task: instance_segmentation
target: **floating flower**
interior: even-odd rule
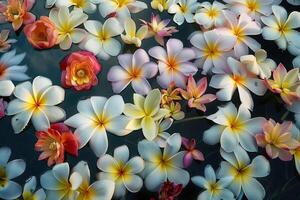
[[[124,30],[123,28],[117,19],[113,18],[110,18],[105,21],[103,25],[99,22],[94,20],[88,20],[88,21],[84,23],[84,25],[88,32],[90,33],[80,46],[82,48],[94,53],[96,55],[100,57],[100,58],[107,59],[111,56],[117,56],[120,52],[121,48],[121,44],[117,40],[112,37],[114,37],[121,34]]]
[[[120,65],[111,67],[107,75],[107,79],[112,82],[113,91],[116,93],[120,93],[122,91],[131,83],[132,86],[135,92],[142,95],[148,94],[151,90],[151,86],[147,80],[153,77],[157,74],[158,69],[156,64],[150,61],[149,57],[145,50],[141,49],[137,49],[132,56],[132,54],[123,54],[118,56],[118,60]]]
[[[282,123],[282,124],[277,123],[273,120],[271,119],[264,123],[263,128],[263,132],[260,134],[255,135],[257,143],[260,147],[266,148],[266,151],[270,158],[274,159],[278,157],[282,160],[284,161],[288,161],[292,159],[292,156],[289,151],[295,149],[300,146],[300,143],[293,139],[291,131],[292,125],[292,123],[287,121]]]
[[[173,101],[168,104],[164,104],[163,107],[164,109],[168,110],[168,112],[165,117],[167,118],[170,117],[174,119],[175,120],[180,120],[184,118],[185,117],[185,113],[182,111],[181,110],[181,106],[179,102],[175,102]]]
[[[7,0],[7,2],[1,1],[0,2],[1,13],[0,16],[0,23],[4,23],[6,21],[11,22],[14,30],[15,31],[19,30],[20,27],[24,24],[29,24],[35,21],[36,16],[29,12],[35,3],[35,0]]]
[[[232,192],[228,189],[227,188],[231,183],[233,179],[232,177],[222,177],[217,181],[215,172],[211,165],[206,165],[205,169],[204,170],[204,176],[206,177],[200,176],[195,176],[191,178],[192,182],[199,187],[205,189],[198,197],[198,199],[224,199],[228,200],[230,199],[234,200],[234,196]]]
[[[168,180],[177,184],[182,184],[184,188],[189,181],[190,177],[188,172],[182,169],[183,167],[183,159],[185,152],[183,151],[178,152],[181,146],[181,138],[180,134],[176,133],[172,135],[167,139],[167,144],[162,153],[157,143],[153,141],[144,140],[138,143],[138,151],[141,156],[145,162],[144,177],[145,175],[145,185],[148,190],[153,191],[157,191],[164,182]]]
[[[182,184],[176,184],[167,180],[162,185],[158,193],[158,199],[161,200],[174,200],[179,196],[182,191],[183,187]]]
[[[236,39],[236,42],[234,46],[234,52],[235,56],[239,58],[239,57],[243,55],[247,55],[249,52],[248,46],[252,51],[256,51],[261,48],[261,45],[257,41],[250,37],[249,36],[262,34],[261,33],[261,29],[257,22],[253,21],[250,16],[249,17],[246,13],[242,13],[239,17],[235,13],[228,11],[224,11],[226,12],[223,12],[226,20],[225,27],[220,27],[217,29],[220,35],[226,35],[226,34]]]
[[[0,80],[22,81],[29,79],[29,75],[28,77],[25,73],[27,70],[27,66],[25,65],[20,65],[20,64],[23,60],[26,54],[24,53],[20,54],[16,54],[16,50],[12,50],[8,52],[3,54],[0,58]],[[0,96],[4,96],[5,95],[0,95]]]
[[[300,48],[300,46],[299,42],[295,42],[300,40],[300,33],[293,29],[296,29],[300,27],[299,21],[300,17],[300,12],[295,11],[291,13],[290,13],[289,17],[286,11],[283,7],[275,5],[274,5],[271,7],[274,15],[273,15],[266,17],[261,17],[262,22],[266,25],[262,30],[262,36],[267,40],[275,40],[279,48],[285,50],[287,47],[290,42],[299,48]]]
[[[168,12],[172,14],[175,14],[173,20],[176,24],[181,25],[186,21],[188,23],[192,23],[194,22],[193,15],[195,13],[199,6],[199,2],[198,4],[197,0],[177,0],[179,1],[175,1],[173,4],[172,3],[168,9]]]
[[[50,10],[49,16],[50,20],[54,23],[58,32],[58,39],[57,43],[59,43],[60,48],[64,50],[70,49],[72,43],[78,43],[82,41],[86,34],[85,30],[77,27],[83,23],[88,19],[88,16],[80,9],[76,9],[70,12],[68,8],[66,7],[62,7],[60,8],[54,8]]]
[[[84,90],[88,90],[93,86],[97,85],[98,81],[97,76],[101,69],[101,66],[97,60],[97,58],[91,53],[87,51],[76,51],[78,52],[74,52],[67,56],[60,62],[60,66],[62,71],[61,79],[63,87],[69,88],[73,88],[78,91]]]
[[[161,45],[164,46],[164,37],[169,37],[173,35],[171,34],[178,32],[178,30],[173,26],[169,26],[167,25],[171,22],[170,21],[169,19],[163,20],[160,19],[159,15],[155,15],[152,13],[150,22],[147,22],[143,20],[140,20],[143,22],[144,26],[147,26],[148,28],[147,38],[152,37]]]
[[[112,199],[115,188],[115,184],[113,181],[107,180],[100,180],[93,182],[95,183],[90,184],[90,172],[89,168],[88,163],[87,163],[83,161],[79,161],[73,169],[74,172],[76,172],[81,175],[82,179],[82,182],[78,189],[79,195],[76,199],[79,200],[93,200],[97,199],[106,200],[110,200]]]
[[[219,109],[216,113],[209,116],[206,118],[218,124],[213,126],[209,129],[204,132],[203,141],[209,144],[215,144],[220,141],[222,148],[227,152],[231,152],[235,150],[240,144],[246,151],[253,152],[257,151],[257,148],[255,140],[254,135],[262,132],[262,126],[265,122],[265,118],[260,117],[252,118],[251,120],[251,115],[248,109],[241,105],[238,110],[236,108],[233,103],[229,102],[226,106],[217,108]]]
[[[207,78],[205,77],[199,80],[197,84],[191,74],[188,79],[187,87],[186,91],[182,89],[180,89],[181,95],[182,95],[184,99],[188,100],[188,106],[191,108],[195,108],[204,112],[206,111],[206,109],[205,104],[209,103],[215,100],[216,98],[216,96],[212,94],[204,94],[207,88]]]
[[[36,191],[37,181],[35,176],[34,176],[30,178],[26,181],[23,191],[22,195],[22,199],[25,200],[44,200],[46,199],[46,195],[43,189],[40,189]]]
[[[164,105],[169,104],[174,101],[178,101],[182,100],[182,99],[180,95],[180,90],[177,88],[175,88],[175,84],[173,81],[168,87],[167,89],[163,89],[161,90],[162,96],[161,104]]]
[[[176,87],[185,88],[187,78],[190,74],[193,75],[197,72],[197,68],[195,67],[193,63],[189,62],[191,60],[195,58],[195,54],[193,50],[189,48],[183,48],[183,44],[180,40],[176,39],[169,39],[166,44],[167,52],[163,47],[159,46],[154,47],[149,50],[149,55],[157,59],[158,61],[158,65],[160,74],[157,78],[159,85],[163,88],[167,88],[173,81]]]
[[[142,188],[143,184],[143,180],[138,174],[142,172],[144,168],[144,162],[142,158],[138,156],[132,157],[134,158],[129,159],[129,150],[127,146],[123,145],[118,147],[114,150],[114,157],[110,156],[111,155],[106,154],[100,157],[97,163],[98,168],[102,171],[99,175],[99,180],[110,180],[114,182],[115,184],[114,198],[120,198],[125,196],[127,190],[133,193],[137,192]]]
[[[221,73],[213,76],[210,82],[210,87],[222,89],[216,93],[218,100],[227,101],[231,100],[232,96],[237,88],[240,100],[243,105],[252,111],[254,105],[253,100],[249,91],[249,90],[255,94],[260,96],[264,95],[267,89],[262,80],[250,75],[247,72],[244,65],[238,61],[231,57],[227,59],[229,70],[225,73]]]
[[[227,58],[233,53],[232,50],[236,42],[235,38],[227,35],[220,35],[216,29],[215,30],[209,31],[203,33],[199,32],[193,35],[190,40],[191,44],[195,47],[196,57],[197,58],[196,63],[198,66],[202,67],[202,74],[206,74],[213,69],[213,71],[223,71],[225,70]]]
[[[240,59],[241,63],[245,65],[247,70],[255,75],[259,75],[261,79],[270,78],[271,74],[271,73],[276,67],[276,63],[271,59],[267,58],[267,53],[265,50],[261,49],[260,49],[255,52],[255,55],[245,55],[240,57]]]
[[[15,88],[14,83],[13,85],[12,81],[8,80],[0,80],[0,96],[3,97],[7,97],[11,96],[11,95],[13,92]]]
[[[133,96],[134,104],[128,104],[130,103],[125,104],[124,114],[130,118],[131,120],[129,124],[127,125],[127,129],[133,130],[137,130],[141,128],[146,139],[148,140],[152,140],[157,136],[158,132],[158,128],[156,122],[163,118],[168,112],[166,109],[160,108],[161,94],[159,90],[155,89],[150,91],[146,97],[144,97],[138,94],[134,94]]]
[[[227,153],[221,150],[221,155],[227,162],[223,161],[221,162],[217,177],[220,178],[227,177],[231,177],[232,181],[228,188],[230,190],[237,196],[238,196],[242,190],[247,199],[256,200],[260,200],[264,199],[265,193],[264,187],[254,178],[266,177],[270,172],[270,165],[268,161],[265,157],[261,156],[256,156],[250,164],[250,159],[247,153],[239,146],[233,153]]]
[[[58,35],[59,33],[57,29],[56,31],[55,25],[49,18],[45,16],[41,16],[40,20],[35,21],[31,24],[26,25],[24,29],[24,33],[26,36],[30,44],[34,47],[38,49],[45,49],[53,47],[58,41]]]
[[[286,1],[292,5],[299,6],[300,5],[300,1],[298,0],[288,0]]]
[[[48,130],[42,131],[38,131],[36,134],[38,140],[35,145],[35,149],[36,151],[40,151],[42,152],[39,157],[39,160],[48,159],[48,166],[55,164],[63,163],[64,161],[64,156],[65,152],[66,152],[74,156],[78,156],[78,139],[66,125],[62,123],[58,123],[56,124],[52,124]]]
[[[69,165],[68,163],[62,163],[56,165],[50,170],[41,175],[40,182],[42,187],[46,190],[47,190],[47,199],[53,199],[57,200],[68,199],[75,199],[79,194],[79,192],[77,191],[79,187],[82,183],[82,179],[81,174],[75,171],[70,174],[70,170]]]
[[[200,9],[198,9],[194,17],[195,22],[200,25],[202,25],[205,29],[209,29],[209,28],[222,26],[225,22],[224,16],[222,11],[227,7],[223,4],[216,1],[213,1],[212,5],[210,2],[202,2],[200,5]]]
[[[293,69],[288,72],[287,71],[283,64],[279,64],[277,68],[273,71],[273,80],[268,79],[265,79],[265,83],[268,88],[274,93],[279,93],[282,99],[287,105],[291,106],[294,102],[300,98],[300,97],[297,92],[297,88],[299,87],[300,83],[300,81],[298,76],[299,70],[298,68]]]
[[[4,117],[5,115],[5,111],[7,107],[7,102],[5,101],[1,98],[0,101],[0,119]],[[0,83],[1,85],[1,81]]]
[[[11,149],[7,147],[1,147],[0,150],[0,198],[3,199],[14,199],[18,198],[21,194],[22,193],[22,189],[20,185],[12,180],[13,179],[19,176],[24,172],[26,167],[26,163],[22,159],[18,159],[14,160],[8,162],[9,159],[11,155]]]
[[[244,13],[248,14],[251,18],[259,22],[260,22],[260,17],[263,16],[268,16],[272,14],[272,8],[271,10],[272,5],[276,4],[277,3],[273,1],[255,0],[226,0],[224,1],[230,5],[230,9],[235,12],[240,14]]]
[[[65,118],[65,111],[56,105],[60,104],[64,100],[65,94],[64,89],[58,86],[53,86],[51,80],[42,76],[38,76],[33,80],[32,84],[28,81],[20,84],[15,87],[14,93],[15,99],[9,102],[7,109],[7,115],[14,115],[11,122],[15,133],[20,133],[28,125],[30,118],[36,130],[47,130],[50,126],[50,122],[52,123],[57,122]]]
[[[83,10],[85,12],[89,14],[91,14],[95,12],[97,8],[96,4],[98,4],[103,0],[55,0],[55,6],[60,7],[67,7],[74,6],[74,8],[78,8]],[[51,5],[52,3],[49,5],[47,5],[52,7]]]
[[[203,153],[196,149],[196,141],[197,140],[193,139],[190,140],[184,137],[182,137],[182,144],[184,147],[186,151],[186,152],[183,159],[184,159],[183,162],[185,168],[189,167],[191,165],[192,161],[192,160],[203,161],[204,161],[204,158]]]
[[[152,0],[151,2],[151,6],[152,8],[160,11],[161,12],[165,11],[163,10],[168,10],[171,5],[173,4],[174,0]]]
[[[140,47],[142,43],[142,41],[146,36],[148,31],[148,27],[146,26],[141,26],[136,32],[136,25],[132,18],[127,18],[124,23],[124,27],[126,34],[127,35],[121,34],[121,37],[124,43],[129,44],[133,44],[137,47]]]
[[[158,123],[158,133],[156,137],[155,139],[154,137],[154,141],[162,148],[164,148],[166,145],[166,141],[170,135],[166,130],[168,130],[171,126],[173,123],[173,119],[171,118],[167,118],[165,119],[161,119]]]
[[[79,148],[83,147],[89,142],[92,149],[98,158],[99,157],[105,154],[107,150],[108,146],[107,131],[119,136],[123,136],[129,134],[131,131],[125,128],[129,122],[129,120],[125,115],[121,115],[124,109],[124,103],[123,98],[119,95],[114,95],[107,99],[107,98],[99,96],[95,96],[88,99],[79,101],[77,108],[79,112],[71,117],[65,121],[65,125],[66,124],[77,129],[74,132],[78,138],[80,143]]]
[[[112,14],[113,14],[117,15],[118,19],[122,20],[123,19],[127,19],[125,18],[130,17],[130,13],[137,13],[147,8],[147,4],[141,1],[131,0],[102,0],[100,3],[99,8],[100,14],[101,12],[102,17],[107,17]]]
[[[7,52],[10,48],[12,43],[16,43],[18,41],[14,39],[8,39],[9,35],[9,33],[10,31],[6,29],[5,29],[1,31],[0,34],[0,52],[2,53]],[[1,19],[1,15],[0,17]]]

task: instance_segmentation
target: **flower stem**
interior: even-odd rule
[[[289,113],[289,110],[288,110],[282,115],[281,120],[282,121],[284,121],[287,117]]]
[[[206,118],[208,116],[199,116],[195,117],[187,118],[181,120],[175,121],[174,124],[186,122],[195,120],[202,119]]]

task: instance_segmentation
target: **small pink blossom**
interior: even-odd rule
[[[183,162],[185,168],[189,167],[191,164],[193,160],[204,161],[204,157],[203,153],[196,149],[196,140],[194,139],[190,139],[190,140],[184,137],[182,137],[182,144],[186,150],[186,154],[184,155]]]

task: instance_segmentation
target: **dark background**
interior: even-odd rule
[[[28,127],[21,134],[15,135],[10,124],[11,117],[7,116],[0,120],[0,146],[9,146],[12,150],[12,154],[11,159],[21,158],[25,160],[27,165],[25,173],[15,180],[23,185],[26,179],[33,175],[38,177],[45,171],[50,169],[47,165],[46,161],[38,161],[38,153],[34,151],[34,145],[37,140],[33,126],[29,123]],[[12,49],[16,48],[18,53],[26,52],[26,57],[22,63],[28,65],[29,69],[27,73],[33,78],[39,75],[47,77],[51,79],[55,85],[60,85],[60,80],[61,72],[59,66],[59,61],[65,56],[72,52],[79,50],[78,46],[73,44],[72,48],[67,51],[63,51],[57,47],[52,49],[39,51],[34,49],[27,41],[22,32],[17,33],[11,32],[10,37],[19,40],[13,45]],[[266,191],[266,195],[265,199],[272,200],[278,199],[293,200],[300,199],[300,179],[297,173],[294,165],[294,161],[286,162],[277,159],[270,160],[271,168],[270,176],[258,179],[263,185]],[[194,162],[188,170],[191,176],[199,175],[203,175],[203,170],[205,165],[210,164],[217,169],[221,160],[219,153],[219,145],[212,146],[202,143],[202,133],[213,125],[210,121],[203,119],[194,121],[176,122],[167,132],[172,133],[179,132],[184,137],[197,139],[197,146],[204,154],[205,158],[205,162]],[[113,95],[111,84],[107,81],[106,76],[110,67],[119,63],[115,57],[111,57],[108,61],[99,60],[102,66],[102,70],[98,77],[100,83],[89,91],[77,92],[70,89],[66,89],[65,101],[60,106],[67,112],[67,118],[77,113],[76,105],[79,100],[85,99],[91,96],[104,96],[109,97]],[[255,105],[252,113],[252,117],[261,116],[268,118],[272,118],[278,122],[282,122],[281,118],[286,111],[283,105],[273,95],[268,92],[264,97],[258,97],[253,94]],[[119,146],[125,144],[129,147],[131,156],[137,155],[137,145],[138,141],[142,140],[143,136],[141,131],[136,131],[124,137],[119,137],[108,133],[109,145],[108,154],[112,154],[114,149]],[[268,57],[274,59],[278,65],[281,61],[288,69],[292,68],[292,61],[293,57],[286,51],[279,50],[274,41],[264,41],[261,36],[254,37],[262,44],[262,48],[268,52]],[[90,167],[92,180],[95,180],[96,175],[99,171],[96,165],[97,158],[88,145],[79,151],[79,156],[76,158],[69,156],[65,158],[72,168],[79,161],[84,160],[88,162]],[[179,32],[174,34],[173,37],[182,40],[186,47],[192,46],[187,39],[192,32],[199,28],[195,25],[185,23],[178,28]],[[183,105],[187,117],[192,117],[200,115],[208,115],[217,112],[217,106],[226,103],[217,101],[208,105],[207,109],[207,113],[198,112],[188,109]],[[179,199],[185,200],[196,199],[201,189],[190,183],[183,191]],[[45,0],[36,0],[37,1],[31,12],[35,14],[38,18],[43,15],[48,16],[49,10],[44,8]],[[151,197],[156,197],[156,193],[150,193],[144,187],[138,194],[127,194],[126,199],[148,199]],[[150,20],[151,12],[158,13],[158,11],[151,9],[150,3],[148,3],[149,9],[132,15],[138,25],[138,19]],[[129,85],[121,94],[126,102],[132,102],[133,91]],[[142,46],[146,51],[150,48],[158,45],[152,38],[144,40]],[[289,11],[300,10],[300,6],[291,6],[284,1],[281,5]],[[104,20],[98,12],[89,15],[89,19],[95,19],[103,22]],[[135,47],[122,44],[123,48],[122,53],[135,51]],[[173,17],[166,12],[159,13],[162,19],[171,18]],[[264,149],[259,149],[259,153],[250,153],[251,158],[261,154],[265,155]],[[240,102],[236,91],[233,101],[238,108]],[[12,30],[10,24],[0,25],[0,30],[7,28]],[[150,82],[153,88],[158,87],[154,78]],[[286,118],[290,120],[294,120],[291,112]],[[215,93],[216,90],[209,88],[209,93]],[[196,80],[201,77],[199,72],[196,76]],[[172,22],[171,25],[177,25]]]

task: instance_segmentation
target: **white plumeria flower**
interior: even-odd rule
[[[127,190],[133,193],[137,192],[142,188],[143,184],[143,180],[138,174],[142,172],[144,168],[144,161],[141,157],[137,156],[133,157],[134,158],[129,159],[129,150],[127,146],[123,145],[115,148],[114,153],[114,158],[110,155],[106,154],[100,157],[97,163],[98,168],[102,171],[98,176],[100,180],[110,180],[115,183],[115,187],[114,196],[116,198],[124,197]]]
[[[249,90],[255,94],[260,96],[264,95],[267,89],[262,80],[250,75],[245,69],[245,66],[240,62],[231,57],[230,56],[227,60],[228,67],[229,69],[226,73],[222,73],[214,75],[211,80],[209,85],[214,88],[221,89],[216,93],[218,100],[223,101],[230,101],[237,88],[240,100],[243,105],[252,111],[254,105],[253,100],[249,91]]]
[[[74,44],[78,43],[82,41],[86,34],[86,30],[77,27],[83,23],[88,19],[88,15],[87,15],[80,9],[75,9],[69,13],[69,9],[66,7],[62,7],[60,8],[54,8],[50,10],[49,16],[50,20],[55,24],[56,28],[58,31],[58,42],[61,49],[66,50],[70,48],[73,42]]]
[[[219,35],[216,29],[211,31],[203,32],[198,32],[192,36],[190,40],[191,44],[195,47],[196,57],[196,65],[202,67],[202,74],[206,74],[212,70],[215,71],[223,71],[227,65],[227,58],[233,55],[232,49],[236,42],[235,38],[227,35]]]
[[[276,63],[271,59],[267,58],[267,53],[265,50],[261,49],[260,49],[255,52],[255,55],[245,55],[240,57],[240,60],[243,65],[244,63],[244,65],[249,72],[255,75],[257,75],[262,79],[266,79],[270,78],[272,74],[271,74],[273,70],[277,67]]]
[[[53,7],[57,0],[46,0],[45,8],[46,6],[46,8],[50,8]]]
[[[138,94],[133,95],[134,100],[134,104],[127,103],[125,106],[124,113],[127,116],[132,120],[127,124],[127,129],[133,130],[137,130],[142,128],[143,136],[148,140],[153,140],[157,136],[158,132],[157,122],[163,118],[170,112],[166,109],[160,108],[161,98],[161,94],[158,88],[150,91],[146,97],[144,97]]]
[[[294,44],[290,44],[288,47],[288,51],[293,55],[296,56],[293,60],[293,66],[296,68],[300,68],[300,48],[297,48]]]
[[[241,105],[238,110],[236,108],[233,103],[229,102],[226,106],[222,107],[218,107],[219,110],[214,114],[207,117],[207,119],[211,120],[217,124],[213,126],[209,129],[204,132],[203,139],[205,143],[212,145],[216,144],[220,142],[222,147],[225,151],[230,152],[234,151],[240,144],[246,151],[253,152],[257,151],[257,147],[254,135],[261,132],[263,124],[266,121],[265,118],[260,117],[252,118],[251,120],[251,115],[248,109]]]
[[[262,32],[262,36],[267,40],[275,40],[275,41],[279,48],[285,50],[287,47],[289,43],[290,43],[294,45],[298,48],[300,48],[300,34],[297,30],[293,30],[300,27],[300,12],[294,11],[288,16],[287,12],[284,7],[279,6],[275,5],[271,7],[274,15],[273,15],[266,17],[261,17],[262,22],[267,26],[263,27]]]
[[[129,17],[130,17],[130,13],[137,13],[145,9],[147,9],[147,4],[141,1],[133,0],[101,0],[99,7],[100,14],[105,18],[106,17],[113,14],[121,21]]]
[[[228,187],[237,197],[242,190],[248,200],[260,200],[264,199],[265,191],[263,187],[255,178],[266,177],[270,172],[270,165],[267,159],[262,156],[258,156],[253,159],[250,164],[250,159],[246,151],[239,147],[232,153],[227,153],[221,150],[221,156],[228,162],[222,161],[217,176],[218,178],[227,177],[232,177],[233,179],[232,183]]]
[[[148,55],[145,50],[141,49],[137,49],[133,54],[123,54],[118,56],[119,65],[111,67],[108,73],[107,77],[108,81],[112,82],[113,91],[116,93],[120,93],[122,91],[131,83],[132,86],[135,92],[142,95],[145,95],[149,93],[151,89],[151,86],[147,80],[153,77],[157,74],[158,69],[157,64],[151,62]]]
[[[160,75],[157,77],[157,81],[162,88],[168,88],[173,81],[177,87],[184,88],[186,87],[186,83],[188,75],[193,75],[197,73],[197,68],[190,60],[195,59],[195,53],[192,49],[188,48],[183,48],[183,44],[180,40],[176,39],[169,39],[166,44],[167,50],[160,46],[153,47],[148,51],[149,55],[157,59],[158,61],[158,66]]]
[[[176,1],[174,0],[152,0],[151,3],[151,7],[154,9],[156,9],[160,11],[161,12],[165,11],[163,10],[168,10],[171,5]]]
[[[127,35],[121,34],[121,37],[124,43],[129,44],[133,44],[137,47],[140,47],[142,43],[142,41],[147,35],[148,31],[148,27],[146,26],[141,26],[136,32],[136,25],[132,18],[127,18],[124,23],[124,27],[126,34]]]
[[[249,15],[250,17],[258,22],[260,22],[260,17],[263,16],[267,16],[271,15],[272,11],[271,6],[275,4],[276,3],[272,0],[224,0],[224,2],[228,3],[230,6],[230,10],[231,10],[239,14],[240,14],[244,13]]]
[[[12,81],[10,80],[0,80],[0,96],[3,97],[7,97],[11,96],[11,95],[13,92],[15,88],[15,87]]]
[[[205,29],[209,29],[209,28],[222,26],[224,24],[225,20],[224,16],[222,11],[227,7],[223,4],[216,1],[213,1],[212,5],[210,2],[205,2],[201,3],[201,7],[196,13],[194,17],[194,19],[197,24],[202,25]]]
[[[231,177],[222,177],[217,181],[215,172],[211,165],[206,165],[205,169],[204,170],[204,176],[206,177],[200,176],[195,176],[191,178],[191,181],[196,185],[201,188],[205,189],[198,197],[199,200],[222,200],[220,199],[229,200],[233,200],[234,196],[232,192],[228,189],[226,189],[228,185],[232,182],[233,178]]]
[[[109,18],[102,24],[101,22],[94,20],[88,20],[88,21],[84,23],[84,26],[90,34],[87,37],[81,44],[80,47],[93,53],[103,59],[107,59],[111,56],[116,56],[120,53],[121,47],[121,45],[119,41],[113,38],[114,37],[120,35],[124,30],[119,21],[115,18]]]
[[[3,54],[0,58],[0,80],[22,81],[26,80],[30,78],[26,73],[28,67],[25,65],[20,65],[20,64],[23,60],[26,54],[24,53],[20,54],[16,54],[16,50],[12,50],[8,52]]]
[[[17,85],[14,91],[14,96],[17,98],[9,102],[7,109],[7,115],[15,115],[12,119],[12,126],[15,133],[20,133],[27,125],[30,119],[36,130],[46,130],[50,127],[50,123],[57,122],[65,118],[65,111],[56,105],[57,105],[64,101],[65,93],[64,89],[59,86],[52,85],[52,81],[50,79],[40,76],[39,76],[34,79],[32,83],[28,81]]]
[[[170,136],[171,135],[167,132],[165,131],[168,130],[170,128],[173,123],[174,120],[171,118],[165,118],[167,119],[163,119],[158,122],[158,133],[156,137],[154,140],[161,148],[165,148],[166,146],[166,142],[167,140]]]
[[[194,21],[193,16],[194,18],[194,14],[198,8],[200,4],[196,1],[198,0],[177,0],[169,7],[168,12],[172,14],[175,14],[173,20],[176,24],[181,25],[185,22],[184,21],[188,22],[189,23],[193,23]]]
[[[56,0],[55,5],[57,7],[68,7],[75,6],[73,7],[81,9],[85,12],[89,14],[91,14],[95,12],[97,8],[96,4],[98,4],[103,0]]]
[[[42,189],[40,189],[36,191],[37,181],[35,176],[29,178],[26,182],[24,186],[23,193],[22,192],[22,197],[24,200],[28,200],[32,199],[37,200],[44,200],[46,199],[46,195],[44,190]]]
[[[47,199],[60,200],[68,199],[69,200],[76,200],[79,194],[78,188],[82,183],[82,178],[80,174],[81,173],[75,172],[77,171],[70,173],[70,168],[68,163],[62,163],[56,165],[50,170],[44,173],[40,178],[40,182],[42,187],[46,190],[47,198]]]
[[[181,146],[181,138],[180,134],[176,133],[172,135],[167,139],[167,143],[162,154],[160,147],[156,142],[144,140],[138,143],[138,151],[141,156],[145,162],[145,168],[143,172],[145,179],[145,185],[148,190],[153,191],[157,191],[161,185],[163,183],[168,180],[177,184],[182,184],[184,188],[189,181],[190,177],[187,171],[182,169],[183,167],[183,158],[186,152],[182,151],[178,152]]]
[[[19,176],[24,172],[26,167],[26,163],[22,159],[18,159],[14,160],[8,162],[9,159],[11,155],[11,149],[7,147],[1,147],[0,150],[0,198],[10,200],[18,198],[21,194],[22,190],[21,186],[17,183],[11,180]]]
[[[124,102],[122,96],[118,95],[114,95],[109,98],[98,96],[94,96],[88,99],[79,101],[77,107],[78,113],[67,119],[64,123],[72,127],[76,128],[75,134],[78,138],[80,143],[79,148],[83,147],[89,142],[91,147],[94,152],[98,157],[103,155],[107,152],[108,144],[107,131],[119,136],[123,136],[129,134],[130,132],[126,127],[130,119],[122,114],[124,109]]]
[[[78,173],[80,174],[82,178],[82,182],[80,186],[78,188],[79,195],[76,200],[99,200],[97,199],[106,200],[111,200],[113,196],[115,188],[115,184],[113,181],[107,180],[100,180],[93,182],[95,183],[90,184],[90,170],[87,162],[81,161],[73,168],[73,171]]]
[[[242,14],[238,16],[238,15],[230,11],[225,10],[227,11],[223,11],[224,15],[226,19],[225,27],[221,27],[217,29],[220,35],[230,35],[230,36],[235,38],[236,42],[234,46],[234,53],[237,58],[238,58],[243,55],[247,55],[249,52],[248,46],[252,51],[255,51],[261,48],[261,45],[254,39],[248,36],[254,35],[258,35],[261,34],[261,29],[258,23],[252,20],[246,13],[242,13]]]
[[[286,1],[292,5],[299,6],[300,4],[300,0],[288,0]]]

